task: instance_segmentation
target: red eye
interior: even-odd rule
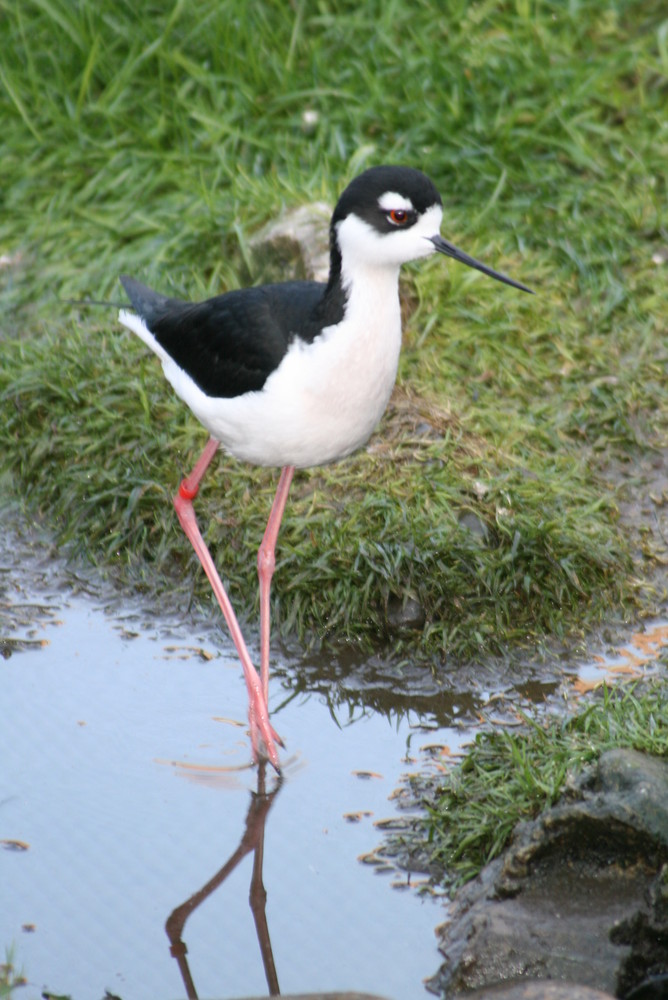
[[[408,220],[408,211],[401,209],[394,210],[390,210],[388,214],[390,221],[396,225],[401,226],[405,225]]]

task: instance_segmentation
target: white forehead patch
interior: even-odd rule
[[[410,199],[395,192],[388,191],[382,194],[378,200],[378,205],[383,211],[400,210],[413,211],[414,207]]]

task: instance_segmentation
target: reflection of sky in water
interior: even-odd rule
[[[163,927],[169,914],[214,877],[240,844],[257,773],[243,766],[249,761],[245,688],[236,658],[220,655],[221,635],[184,628],[140,627],[133,618],[107,617],[90,597],[63,597],[51,577],[43,584],[45,611],[13,611],[13,633],[35,645],[0,662],[0,837],[29,843],[28,851],[0,850],[0,953],[12,944],[31,985],[20,992],[28,1000],[38,997],[43,987],[82,1000],[111,991],[126,1000],[182,997],[186,994]],[[458,691],[411,687],[368,665],[319,660],[277,663],[269,695],[275,728],[286,739],[285,781],[269,812],[265,833],[263,879],[267,894],[266,916],[281,992],[361,990],[400,1000],[422,995],[421,979],[435,972],[439,962],[433,930],[446,914],[437,901],[390,889],[390,881],[357,862],[383,840],[372,823],[398,814],[390,797],[405,770],[425,765],[426,748],[445,744],[454,753],[469,736],[479,708],[489,721],[514,721],[513,708],[561,691],[574,703],[593,683],[637,675],[668,641],[668,626],[661,622],[631,639],[615,656],[595,658],[559,680],[564,663],[548,671],[470,668],[456,673]],[[187,920],[183,934],[189,968],[200,997],[227,997],[266,993],[266,982],[248,899],[253,857],[249,854]],[[33,594],[8,586],[9,605],[36,600]],[[411,691],[410,710],[400,708],[405,688]],[[419,712],[424,712],[429,731],[418,729]],[[1,566],[5,585],[12,576]]]
[[[185,996],[164,930],[167,915],[218,872],[240,841],[257,773],[247,769],[224,773],[206,768],[238,767],[249,760],[246,731],[229,722],[245,718],[245,688],[236,662],[218,657],[208,662],[192,651],[185,659],[164,646],[198,643],[191,637],[167,641],[142,634],[129,640],[84,598],[73,598],[58,613],[64,625],[46,627],[49,648],[19,653],[0,663],[3,713],[3,782],[0,812],[0,836],[29,842],[28,852],[0,852],[3,905],[0,915],[0,946],[17,945],[16,959],[37,991],[43,987],[85,998],[109,989],[126,999]],[[371,823],[396,812],[388,800],[402,771],[409,726],[371,714],[338,728],[322,698],[301,696],[285,706],[273,720],[286,741],[285,782],[272,807],[266,827],[264,869],[268,923],[281,991],[355,989],[407,998],[421,994],[421,978],[434,972],[439,962],[433,932],[444,913],[436,903],[390,889],[389,880],[358,864],[357,856],[375,849],[381,837]],[[252,860],[249,856],[189,919],[184,932],[190,969],[201,997],[265,993],[266,986],[248,899]],[[343,814],[370,810],[372,816],[350,824]],[[413,750],[436,734],[412,734]],[[272,704],[285,699],[278,681],[271,693]],[[451,747],[458,745],[456,732],[442,734]],[[381,776],[364,780],[353,771],[371,771]],[[36,924],[35,933],[22,933],[22,924]]]

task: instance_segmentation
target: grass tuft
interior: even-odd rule
[[[568,779],[596,760],[607,750],[621,747],[659,756],[668,756],[668,702],[665,696],[665,682],[659,680],[642,687],[603,689],[601,696],[596,698],[583,710],[567,719],[553,718],[537,721],[525,717],[523,727],[513,730],[499,728],[478,734],[464,759],[429,796],[428,836],[434,860],[446,880],[455,885],[468,881],[505,848],[517,823],[535,817],[561,797]]]

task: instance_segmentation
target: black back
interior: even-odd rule
[[[231,291],[200,303],[191,303],[162,295],[127,276],[122,276],[121,281],[133,307],[161,346],[208,396],[229,398],[261,389],[269,375],[277,368],[295,337],[311,343],[324,327],[342,320],[345,301],[343,292],[318,282],[296,281]]]
[[[161,346],[208,396],[229,398],[262,389],[269,375],[279,366],[294,337],[311,343],[324,328],[343,320],[347,295],[341,280],[341,255],[337,237],[337,225],[352,213],[380,232],[391,232],[392,226],[378,206],[378,199],[385,191],[394,191],[410,198],[418,215],[432,205],[441,203],[440,195],[429,178],[421,172],[410,167],[380,166],[370,168],[354,179],[341,195],[332,217],[330,231],[330,273],[327,285],[315,282],[289,282],[233,291],[200,303],[190,303],[162,295],[124,275],[120,279],[133,307]]]

